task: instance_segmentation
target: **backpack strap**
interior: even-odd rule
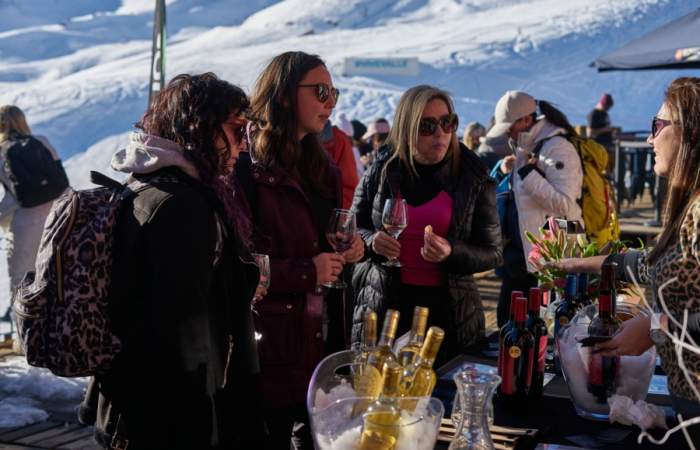
[[[90,171],[90,181],[94,184],[105,187],[115,189],[120,189],[124,187],[124,184],[109,177],[99,172],[95,171]]]
[[[533,150],[532,154],[536,157],[538,158],[545,143],[547,141],[552,138],[556,136],[561,136],[559,135],[555,135],[546,138],[538,142]]]

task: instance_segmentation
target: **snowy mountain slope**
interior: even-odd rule
[[[474,119],[486,124],[497,100],[506,89],[523,89],[559,105],[575,123],[582,123],[602,92],[611,92],[617,101],[611,115],[614,122],[627,128],[644,129],[657,108],[665,85],[681,72],[598,73],[587,65],[596,57],[698,7],[694,0],[285,0],[168,0],[168,78],[178,73],[212,71],[250,91],[261,68],[278,52],[298,49],[322,55],[342,93],[336,112],[367,121],[379,116],[391,117],[403,91],[414,85],[429,82],[453,93],[462,125]],[[146,108],[154,0],[0,0],[0,104],[16,104],[24,109],[35,132],[47,135],[62,155],[74,186],[87,187],[89,169],[107,170],[111,153],[125,141],[126,134]],[[360,56],[379,57],[394,56],[419,57],[421,72],[417,77],[381,76],[342,76],[343,59]],[[0,290],[7,281],[0,275]],[[0,295],[0,315],[4,308]]]
[[[488,119],[494,102],[506,88],[523,88],[559,104],[579,123],[600,93],[609,89],[620,101],[612,116],[621,124],[636,127],[645,126],[658,98],[644,100],[644,108],[623,105],[637,102],[637,92],[655,92],[648,88],[670,78],[668,74],[598,74],[586,66],[596,56],[672,18],[694,9],[694,2],[679,0],[592,0],[570,1],[548,0],[413,0],[393,1],[289,0],[273,4],[264,0],[254,2],[178,0],[168,2],[168,32],[170,36],[167,73],[212,71],[250,90],[263,63],[282,50],[303,49],[325,57],[343,93],[337,110],[365,120],[381,115],[390,116],[401,92],[413,85],[429,81],[453,92],[463,121]],[[139,0],[88,2],[53,1],[55,8],[51,13],[38,7],[47,1],[0,2],[0,10],[37,11],[37,17],[24,19],[23,27],[11,28],[10,21],[0,18],[0,57],[0,103],[17,103],[27,111],[35,128],[50,137],[65,158],[81,152],[105,138],[128,130],[144,109],[147,87],[153,2]],[[346,56],[388,56],[419,56],[423,68],[420,77],[341,77],[342,63]]]

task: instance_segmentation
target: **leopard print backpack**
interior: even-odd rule
[[[91,376],[106,372],[121,346],[118,338],[111,332],[108,311],[108,295],[110,286],[112,259],[112,233],[122,201],[151,186],[134,180],[128,184],[123,184],[97,172],[91,172],[91,181],[101,187],[78,191],[70,190],[56,200],[47,218],[40,244],[34,272],[29,272],[13,295],[13,310],[22,348],[30,365],[47,368],[56,375],[66,377]]]

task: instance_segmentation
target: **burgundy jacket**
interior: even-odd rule
[[[258,344],[261,365],[262,385],[267,407],[281,407],[304,402],[309,381],[315,367],[325,355],[322,331],[323,307],[323,297],[315,293],[316,285],[316,273],[312,258],[323,251],[331,251],[327,243],[319,240],[330,217],[317,218],[312,209],[311,201],[298,182],[281,170],[253,164],[250,170],[255,198],[250,199],[254,229],[255,251],[269,254],[271,273],[268,295],[255,305],[258,314],[254,315],[256,330],[263,335]],[[334,198],[328,200],[332,208],[339,208],[342,201],[342,189],[339,169],[329,160],[329,186],[333,186]]]

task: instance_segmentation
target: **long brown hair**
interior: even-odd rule
[[[578,137],[578,134],[573,127],[564,113],[545,100],[538,100],[537,103],[540,111],[547,121],[556,126],[565,129],[568,135],[572,137]]]
[[[668,179],[669,188],[664,211],[664,227],[659,239],[659,244],[651,251],[650,260],[654,261],[667,249],[678,242],[682,222],[688,209],[700,193],[700,78],[694,77],[682,77],[674,80],[669,86],[666,92],[664,102],[670,112],[671,120],[674,125],[672,129],[679,141],[679,146]]]
[[[161,92],[136,126],[146,132],[178,143],[185,150],[184,154],[196,167],[202,181],[206,184],[210,184],[223,173],[232,144],[228,140],[222,126],[232,113],[239,111],[243,113],[249,106],[249,100],[240,88],[220,79],[214,73],[204,73],[200,75],[182,74],[175,76]],[[216,149],[217,138],[222,138],[226,146],[224,150]]]
[[[274,58],[263,71],[258,79],[251,98],[251,119],[255,122],[256,130],[251,151],[257,162],[266,167],[277,167],[283,169],[300,182],[305,189],[312,188],[329,198],[334,193],[328,183],[328,158],[316,135],[308,134],[300,141],[298,137],[299,120],[297,110],[297,86],[308,72],[325,64],[320,57],[299,51],[282,53]]]
[[[387,142],[393,150],[393,154],[386,163],[383,170],[395,159],[399,159],[413,181],[418,176],[414,160],[414,153],[417,149],[419,133],[419,125],[421,117],[426,106],[431,100],[438,99],[444,101],[450,114],[454,113],[455,109],[452,100],[447,92],[429,85],[418,85],[406,91],[402,96],[398,105],[389,137]],[[453,131],[446,157],[451,159],[452,165],[452,174],[456,176],[459,170],[459,143],[455,132]]]

